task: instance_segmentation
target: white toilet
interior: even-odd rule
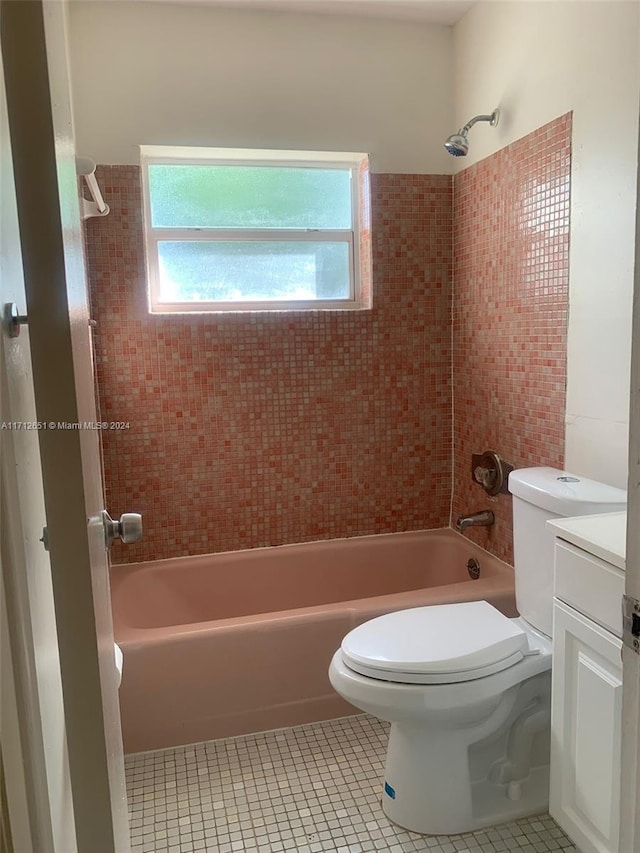
[[[382,798],[384,813],[396,824],[418,833],[455,834],[541,812],[548,807],[550,694],[553,569],[553,535],[544,527],[547,519],[619,511],[626,507],[626,492],[551,468],[532,468],[513,471],[508,480],[513,499],[516,603],[521,616],[510,620],[485,601],[423,607],[386,614],[357,627],[346,636],[331,662],[329,676],[334,689],[354,706],[391,723]]]

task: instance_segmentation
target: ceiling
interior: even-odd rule
[[[334,14],[448,25],[453,25],[475,4],[476,0],[166,0],[166,2],[197,3],[228,8],[322,14]]]

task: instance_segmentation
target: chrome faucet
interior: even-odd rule
[[[465,516],[459,517],[456,522],[456,529],[461,532],[472,526],[492,526],[495,522],[495,516],[493,511],[489,510],[484,510]]]

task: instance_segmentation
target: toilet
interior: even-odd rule
[[[427,606],[389,613],[360,625],[346,635],[331,662],[328,674],[333,688],[353,706],[391,723],[382,796],[383,811],[391,821],[411,831],[430,834],[456,834],[545,811],[548,806],[551,668],[552,656],[553,534],[545,527],[547,519],[625,510],[626,492],[552,468],[530,468],[513,471],[509,477],[509,489],[513,496],[514,559],[517,618],[506,617],[486,601]]]

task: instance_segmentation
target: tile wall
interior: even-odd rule
[[[475,528],[468,531],[469,537],[511,564],[512,560],[511,499],[508,495],[490,499],[471,478],[471,454],[491,449],[519,468],[546,465],[562,468],[564,459],[564,428],[566,372],[566,337],[568,304],[571,137],[571,114],[566,114],[456,175],[454,182],[454,303],[453,320],[454,454],[453,517],[487,508],[493,509],[498,520],[493,528]]]
[[[116,563],[348,536],[446,526],[449,522],[453,444],[453,517],[486,508],[494,509],[498,521],[492,529],[471,529],[467,535],[503,559],[512,562],[511,497],[489,498],[471,479],[471,454],[493,448],[515,466],[563,465],[568,289],[571,117],[568,113],[455,176],[453,187],[449,176],[372,174],[371,179],[372,311],[227,315],[155,316],[147,312],[139,169],[133,166],[100,166],[97,175],[111,209],[110,216],[87,222],[87,256],[95,334],[96,365],[103,420],[129,422],[129,429],[103,433],[107,505],[115,512],[138,511],[144,514],[145,540],[112,553]]]
[[[130,166],[101,166],[96,174],[112,213],[87,222],[87,256],[102,420],[130,423],[129,428],[102,434],[107,502],[113,514],[136,510],[144,515],[145,535],[141,543],[112,549],[113,562],[135,561],[329,538],[447,526],[449,518],[451,479],[451,290],[452,188],[449,175],[371,175],[373,293],[374,307],[371,311],[228,315],[151,316],[147,311],[139,168]]]

